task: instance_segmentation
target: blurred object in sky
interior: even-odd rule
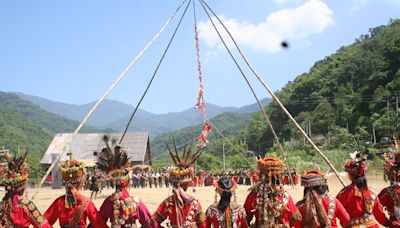
[[[281,47],[284,48],[289,48],[289,43],[288,42],[284,40],[284,41],[281,42]]]

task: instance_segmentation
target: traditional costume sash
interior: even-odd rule
[[[32,219],[36,226],[40,227],[45,224],[46,220],[44,216],[39,212],[35,204],[28,200],[24,198],[21,198],[19,201],[19,205],[23,208],[24,208],[26,212],[28,212],[29,215]]]

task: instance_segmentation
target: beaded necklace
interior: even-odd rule
[[[129,197],[123,200],[121,198],[122,192],[117,192],[119,193],[115,193],[112,195],[113,205],[113,211],[114,219],[112,222],[113,227],[119,228],[120,227],[126,223],[126,222],[129,218],[136,210],[137,204]]]

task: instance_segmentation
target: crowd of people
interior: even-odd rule
[[[268,157],[257,160],[257,171],[247,173],[208,174],[204,172],[195,173],[192,166],[201,155],[203,149],[199,148],[192,152],[192,147],[185,148],[183,152],[169,151],[175,167],[159,172],[144,171],[132,173],[126,152],[118,145],[110,145],[109,141],[105,139],[106,146],[99,154],[99,160],[97,167],[113,184],[115,191],[105,199],[99,210],[95,206],[91,200],[78,192],[82,186],[87,185],[93,191],[100,189],[96,184],[102,178],[85,178],[85,168],[82,162],[74,160],[67,160],[60,166],[66,193],[57,198],[43,214],[37,209],[34,203],[23,197],[28,176],[29,165],[24,162],[25,156],[8,158],[8,167],[3,167],[0,185],[5,187],[6,193],[0,204],[0,227],[51,227],[58,221],[61,227],[89,227],[100,228],[107,227],[107,221],[115,228],[136,227],[137,220],[144,227],[161,227],[168,218],[168,225],[172,227],[271,227],[338,227],[340,222],[341,227],[400,227],[400,153],[395,153],[393,158],[385,164],[385,173],[391,184],[376,195],[369,187],[365,176],[367,171],[367,157],[357,152],[352,159],[346,163],[344,167],[351,181],[349,185],[343,188],[336,197],[328,195],[329,188],[325,174],[318,170],[310,170],[302,174],[299,179],[295,170],[285,171],[283,161],[275,157]],[[129,194],[128,187],[153,187],[172,186],[172,195],[161,202],[154,213],[150,213],[144,202]],[[207,177],[213,180],[216,194],[215,202],[204,211],[200,201],[186,192],[190,185],[207,183]],[[300,182],[304,189],[303,199],[296,203],[284,187],[288,182]],[[236,200],[236,187],[239,183],[252,185],[243,206],[239,205]],[[145,176],[143,185],[139,181]]]
[[[216,182],[222,177],[231,178],[237,184],[250,186],[255,184],[258,180],[259,172],[255,170],[244,171],[242,170],[238,171],[220,172],[207,172],[200,170],[194,174],[189,183],[189,186],[201,187],[206,186],[214,186]],[[169,179],[170,177],[168,168],[162,168],[155,172],[151,171],[147,166],[146,170],[138,169],[134,169],[130,174],[130,187],[135,188],[158,188],[169,187],[170,183]],[[103,172],[92,172],[87,175],[84,189],[89,189],[93,192],[100,191],[105,188],[114,188],[113,180],[108,177]],[[291,179],[294,185],[298,184],[299,177],[295,169],[291,169],[291,172],[284,172],[283,181],[284,185],[291,185]]]

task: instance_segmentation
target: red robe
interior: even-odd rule
[[[197,176],[194,176],[192,181],[193,181],[194,186],[196,186],[197,188],[198,182]]]
[[[65,203],[65,194],[55,200],[47,210],[44,215],[50,224],[53,225],[58,219],[61,227],[68,224],[68,222],[71,222],[73,218],[76,211],[80,208],[80,204],[73,205],[73,208],[66,208]],[[107,226],[103,219],[97,210],[93,202],[83,197],[83,198],[87,203],[86,210],[82,214],[79,220],[79,228],[86,228],[86,221],[88,217],[90,221],[94,227],[99,228],[107,228]]]
[[[350,218],[350,224],[349,222],[350,227],[354,226],[358,224],[360,225],[364,225],[364,227],[370,227],[377,228],[379,227],[378,222],[386,227],[388,220],[385,215],[383,211],[382,206],[379,200],[372,191],[371,189],[369,190],[371,194],[373,202],[372,211],[368,212],[366,209],[365,203],[361,192],[353,183],[341,190],[341,192],[337,195],[337,199],[341,202],[343,206],[349,214]]]
[[[350,220],[349,214],[346,211],[340,201],[335,198],[330,197],[326,196],[322,196],[322,201],[323,207],[328,217],[331,221],[331,228],[335,228],[338,227],[337,224],[336,218],[338,218],[342,227],[346,227]],[[302,218],[304,218],[304,201],[301,201],[297,203],[297,205],[299,210],[302,215]],[[297,228],[301,228],[302,226],[302,220],[301,220],[294,226]]]
[[[180,212],[182,216],[183,220],[183,224],[179,224],[184,228],[189,227],[193,228],[197,227],[204,228],[206,227],[206,216],[203,212],[200,204],[197,199],[191,197],[191,203],[185,204],[184,205]],[[175,206],[174,199],[174,194],[163,201],[159,206],[157,210],[153,215],[154,220],[160,225],[164,220],[168,217],[170,221],[170,225],[177,228],[177,210]]]
[[[248,226],[246,220],[246,213],[244,209],[240,207],[235,203],[231,202],[229,208],[228,206],[224,212],[218,210],[217,206],[218,204],[217,203],[212,205],[208,208],[206,213],[207,217],[207,227],[212,227],[217,228],[222,227],[247,228]],[[224,225],[229,221],[229,226]],[[228,221],[227,220],[228,217]]]
[[[236,174],[233,178],[233,179],[237,184],[239,179],[239,178]]]
[[[152,216],[148,209],[144,204],[143,202],[138,199],[139,198],[129,196],[129,193],[124,189],[121,196],[121,199],[125,200],[126,198],[130,198],[132,203],[136,205],[132,206],[137,209],[136,210],[125,222],[126,225],[131,224],[135,225],[136,224],[136,220],[140,220],[139,221],[143,228],[144,227],[153,227],[152,222],[153,224]],[[113,211],[114,205],[113,196],[115,195],[111,195],[105,199],[100,209],[100,213],[104,221],[108,221],[110,218],[110,221],[114,221],[114,216]],[[123,228],[127,226],[123,225],[122,228]],[[92,224],[91,227],[93,227]]]
[[[301,215],[295,205],[291,196],[286,192],[282,192],[277,198],[277,202],[281,202],[283,203],[283,210],[281,214],[279,223],[284,225],[288,227],[295,224],[301,219]],[[244,206],[249,222],[254,215],[256,219],[256,224],[260,225],[264,222],[262,218],[262,214],[259,208],[257,208],[257,192],[263,188],[257,187],[250,192],[246,199]],[[283,202],[282,201],[287,201]]]
[[[257,183],[259,178],[259,176],[258,172],[253,172],[252,177],[253,184]]]
[[[379,193],[378,198],[383,207],[386,208],[387,211],[390,217],[388,226],[391,228],[394,227],[400,227],[400,211],[395,212],[395,201],[397,201],[397,208],[399,208],[400,206],[400,187],[398,186],[390,186],[386,188],[385,188]]]
[[[297,174],[293,173],[292,175],[293,181],[294,183],[292,184],[297,185],[299,181],[299,178]]]
[[[199,176],[199,181],[198,182],[199,186],[204,186],[204,178],[205,176],[202,172]]]
[[[36,206],[32,202],[28,200],[23,197],[15,196],[15,203],[11,202],[12,206],[9,216],[9,218],[4,218],[4,221],[0,221],[1,227],[12,227],[27,228],[31,225],[36,228],[51,228],[50,224],[47,221],[43,215],[37,210]],[[0,211],[3,211],[5,204],[3,200],[0,204]]]

